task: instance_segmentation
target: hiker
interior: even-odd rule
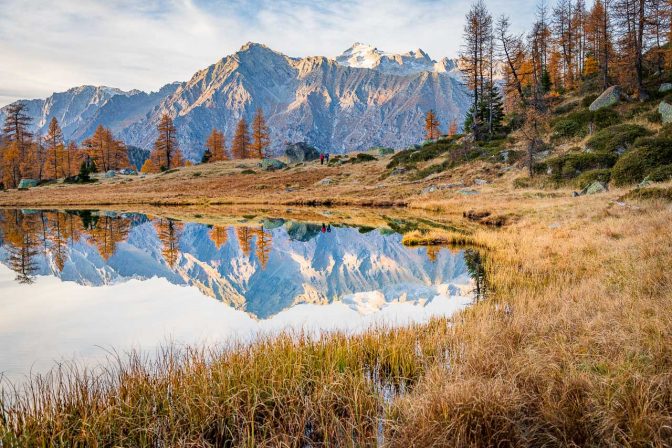
[[[328,153],[326,153],[325,156],[326,163],[328,164],[330,159],[330,154]]]
[[[331,226],[329,223],[327,226],[327,232],[330,233],[332,229],[331,230]]]
[[[326,227],[324,223],[322,223],[321,232],[324,233],[326,232]]]
[[[320,162],[322,166],[324,163],[325,156],[324,153],[321,153],[320,156]]]

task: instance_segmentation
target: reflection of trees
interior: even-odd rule
[[[272,245],[272,233],[265,231],[263,225],[256,229],[255,228],[256,242],[256,255],[263,269],[265,269],[269,258]]]
[[[2,212],[4,217],[1,222],[4,243],[7,247],[9,267],[17,274],[16,280],[22,283],[32,283],[37,269],[37,265],[35,258],[39,252],[38,247],[39,243],[37,235],[37,215],[27,215],[18,210],[6,210]]]
[[[95,220],[95,224],[91,223],[90,228],[88,232],[93,242],[97,247],[101,256],[107,261],[114,254],[117,244],[126,240],[130,229],[130,222],[126,219],[118,217],[102,216]]]
[[[55,265],[60,272],[63,270],[67,254],[67,227],[68,215],[63,213],[53,212],[48,215],[50,226],[49,239],[51,243],[51,251]]]
[[[467,249],[464,253],[464,257],[468,272],[474,280],[476,284],[475,292],[478,300],[484,298],[486,293],[486,283],[484,263],[484,259],[479,251],[471,249]]]
[[[239,246],[245,257],[249,257],[251,249],[251,240],[252,232],[250,227],[244,226],[236,227],[236,234],[239,242]]]
[[[440,250],[440,246],[427,246],[426,251],[427,256],[429,260],[433,263],[436,263],[438,254]]]
[[[170,219],[160,218],[154,221],[154,225],[162,245],[162,254],[167,264],[172,268],[175,266],[179,256],[179,241],[183,229],[183,225],[181,222]]]
[[[213,226],[209,233],[210,239],[215,245],[218,250],[227,243],[228,237],[228,228],[221,226]]]

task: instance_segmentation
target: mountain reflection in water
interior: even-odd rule
[[[51,276],[89,286],[113,285],[133,279],[144,280],[154,277],[164,278],[173,284],[196,287],[204,294],[263,320],[298,304],[327,304],[339,301],[362,313],[373,312],[391,302],[409,302],[422,306],[436,296],[464,296],[471,292],[473,285],[462,253],[440,248],[407,248],[401,242],[401,236],[388,229],[357,228],[269,219],[232,226],[211,226],[137,214],[83,211],[30,211],[13,209],[0,211],[0,261],[15,272],[17,283],[31,284],[37,276]]]

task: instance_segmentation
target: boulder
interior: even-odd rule
[[[112,178],[116,176],[116,175],[115,171],[111,170],[107,171],[105,174],[106,179],[107,178]]]
[[[34,179],[25,178],[20,180],[18,187],[18,189],[26,189],[38,186],[39,181],[35,179]]]
[[[659,105],[658,110],[661,116],[662,120],[663,123],[666,124],[672,122],[672,105],[664,101],[663,100]]]
[[[319,158],[320,154],[318,150],[304,142],[297,142],[299,143],[287,144],[285,149],[285,153],[290,163],[295,163],[315,160]]]
[[[488,181],[483,179],[475,179],[474,182],[475,185],[479,185],[480,186],[488,184]]]
[[[437,191],[437,187],[435,185],[431,185],[422,189],[421,194],[429,194],[434,192]]]
[[[401,175],[406,173],[407,171],[407,169],[403,167],[398,167],[394,169],[393,170],[391,173],[393,175]]]
[[[662,93],[665,92],[672,90],[672,83],[665,83],[661,84],[658,90],[658,91]]]
[[[607,89],[596,99],[593,102],[589,107],[589,111],[596,111],[600,109],[612,106],[619,103],[621,99],[622,92],[620,86],[612,86]]]
[[[283,162],[279,160],[275,159],[262,159],[258,164],[259,168],[264,171],[273,171],[285,168],[287,165]]]
[[[318,185],[327,186],[332,184],[333,182],[334,181],[330,178],[328,177],[322,179],[316,183]]]
[[[609,190],[605,183],[598,181],[596,181],[591,184],[583,189],[581,193],[583,195],[590,195],[599,193],[603,193]]]

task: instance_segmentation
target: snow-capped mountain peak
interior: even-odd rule
[[[382,51],[373,46],[357,42],[340,55],[336,57],[336,62],[345,66],[378,70],[387,74],[406,75],[416,74],[422,72],[434,72],[436,63],[426,52],[421,49],[412,50],[402,54],[395,54]]]

